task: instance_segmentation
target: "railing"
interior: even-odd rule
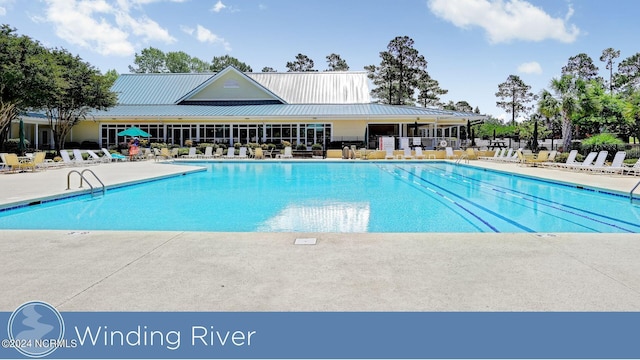
[[[467,154],[462,154],[456,161],[455,163],[456,165],[460,163],[463,160],[465,160],[465,163],[468,164],[469,164],[469,158]]]
[[[85,169],[81,172],[80,172],[76,170],[72,170],[68,173],[67,178],[67,189],[65,190],[70,190],[70,180],[71,174],[76,173],[80,176],[80,184],[79,188],[83,188],[83,182],[86,182],[89,186],[91,190],[91,195],[94,196],[94,187],[88,180],[84,175],[85,172],[88,172],[92,174],[95,179],[99,182],[102,188],[102,195],[104,196],[106,193],[106,188],[104,184],[91,169]]]
[[[634,198],[633,194],[636,189],[640,186],[640,181],[631,189],[630,194],[630,202],[633,203]]]

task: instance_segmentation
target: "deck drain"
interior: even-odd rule
[[[317,239],[315,238],[296,238],[294,242],[294,245],[316,245],[317,241]]]
[[[552,234],[536,234],[536,236],[543,238],[552,237],[556,237],[556,235]]]

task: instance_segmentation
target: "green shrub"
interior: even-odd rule
[[[626,144],[614,135],[615,134],[606,133],[596,135],[592,136],[582,141],[581,148],[583,153],[606,151],[610,152],[608,158],[613,158],[614,154],[618,151],[624,150]]]
[[[18,147],[19,139],[15,138],[17,139],[9,139],[5,141],[3,145],[3,149],[7,152],[12,153],[17,153],[18,149]],[[26,138],[25,140],[25,148],[29,148],[30,147],[30,143]]]
[[[316,143],[311,146],[312,151],[313,150],[322,150],[322,145],[317,143]]]
[[[307,148],[305,144],[299,144],[296,146],[296,150],[306,150]]]

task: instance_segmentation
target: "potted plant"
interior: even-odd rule
[[[314,156],[322,156],[322,145],[317,143],[313,143],[311,147]]]

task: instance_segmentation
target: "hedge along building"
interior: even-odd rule
[[[116,145],[126,139],[116,133],[134,125],[151,134],[150,141],[184,146],[186,140],[231,145],[238,143],[269,143],[278,144],[283,141],[310,146],[316,142],[325,145],[367,141],[368,148],[375,148],[378,136],[421,137],[422,146],[433,147],[445,138],[454,148],[459,142],[460,128],[466,127],[467,121],[485,118],[477,114],[463,113],[419,107],[383,105],[371,103],[369,83],[366,72],[298,72],[276,73],[244,73],[231,66],[217,73],[181,74],[121,74],[111,89],[118,94],[118,105],[105,111],[95,111],[73,128],[69,141],[94,141],[105,147]]]

